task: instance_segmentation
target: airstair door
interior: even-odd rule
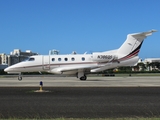
[[[50,57],[51,56],[47,55],[42,57],[43,67],[44,70],[50,70]]]

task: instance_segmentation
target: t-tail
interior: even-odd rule
[[[120,61],[123,60],[129,59],[134,57],[137,56],[138,56],[138,54],[142,45],[143,41],[147,36],[152,35],[153,32],[156,32],[156,30],[151,30],[147,32],[137,33],[129,34],[128,33],[127,38],[126,40],[118,50],[117,52],[119,57],[118,57]]]

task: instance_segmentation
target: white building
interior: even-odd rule
[[[23,52],[19,49],[14,49],[11,53],[10,51],[10,55],[8,55],[8,64],[7,62],[8,66],[10,66],[17,63],[25,60],[30,56],[34,55],[38,55],[38,53],[35,53],[30,50],[25,50],[27,51]]]
[[[147,58],[145,59],[144,59],[143,63],[146,64],[147,63],[160,62],[160,58]]]
[[[9,66],[25,60],[26,59],[30,56],[34,55],[38,55],[38,53],[35,53],[30,50],[25,50],[27,51],[23,52],[19,49],[14,49],[11,53],[10,51],[10,55],[4,54],[6,53],[1,53],[0,56],[0,65],[4,65],[0,67],[1,68],[6,67],[7,64]]]
[[[49,55],[58,55],[59,54],[59,50],[56,50],[54,49],[49,51]]]
[[[7,55],[5,53],[1,53],[0,56],[0,71],[2,69],[6,69],[4,68],[8,67],[8,66],[7,62],[8,64]]]
[[[34,53],[30,50],[25,50],[27,51],[23,52],[19,49],[14,49],[11,53],[10,51],[10,55],[24,56],[27,56],[38,55],[38,53]]]
[[[143,62],[146,66],[147,67],[147,71],[154,71],[155,70],[160,71],[160,68],[158,68],[159,64],[157,67],[154,63],[160,63],[160,58],[147,58],[143,60]]]
[[[0,64],[7,64],[8,60],[7,62],[7,55],[5,53],[1,53],[0,56]]]

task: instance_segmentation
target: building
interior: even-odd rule
[[[7,61],[8,63],[7,56],[5,53],[1,53],[0,56],[0,70],[5,69],[7,67],[8,67]]]
[[[30,56],[34,55],[38,55],[38,53],[35,53],[30,50],[25,50],[27,51],[23,52],[19,49],[15,49],[11,52],[10,53],[9,55],[8,55],[4,53],[1,53],[0,56],[0,66],[1,64],[0,69],[2,68],[3,69],[7,67],[8,66],[10,66],[17,63],[25,60]]]
[[[143,63],[145,64],[150,63],[156,62],[160,62],[160,58],[148,58],[144,59]]]
[[[8,67],[8,65],[6,64],[0,64],[0,70],[2,70]]]
[[[23,52],[19,49],[14,49],[11,53],[10,51],[10,55],[24,56],[27,56],[38,55],[38,53],[34,53],[30,50],[25,50],[27,51]]]
[[[49,51],[49,55],[58,55],[59,54],[59,50],[56,50],[54,49]]]
[[[0,64],[7,64],[8,63],[7,59],[7,55],[5,53],[1,53],[0,56]]]
[[[144,63],[147,69],[147,71],[160,71],[160,58],[148,58],[144,59],[143,63]]]
[[[30,50],[25,50],[27,51],[23,52],[19,49],[14,49],[11,53],[10,51],[10,55],[7,56],[8,60],[7,59],[8,63],[7,61],[8,66],[10,66],[14,64],[18,63],[25,60],[29,57],[34,55],[38,55],[38,53],[35,53]]]
[[[147,58],[143,60],[141,59],[139,60],[136,66],[132,67],[132,71],[160,71],[160,58]]]

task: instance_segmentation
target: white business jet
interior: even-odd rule
[[[99,52],[95,52],[91,54],[79,54],[59,55],[38,55],[29,57],[29,59],[25,61],[15,64],[6,68],[4,71],[10,73],[19,73],[19,78],[17,79],[22,80],[21,72],[47,72],[57,74],[63,74],[74,75],[81,80],[86,80],[87,78],[86,74],[99,72],[102,71],[113,68],[124,66],[135,66],[139,59],[138,54],[142,45],[143,41],[147,36],[152,35],[153,32],[156,32],[156,30],[151,30],[151,31],[139,33],[129,34],[128,33],[126,41],[121,45],[119,49],[111,50],[112,51]]]

